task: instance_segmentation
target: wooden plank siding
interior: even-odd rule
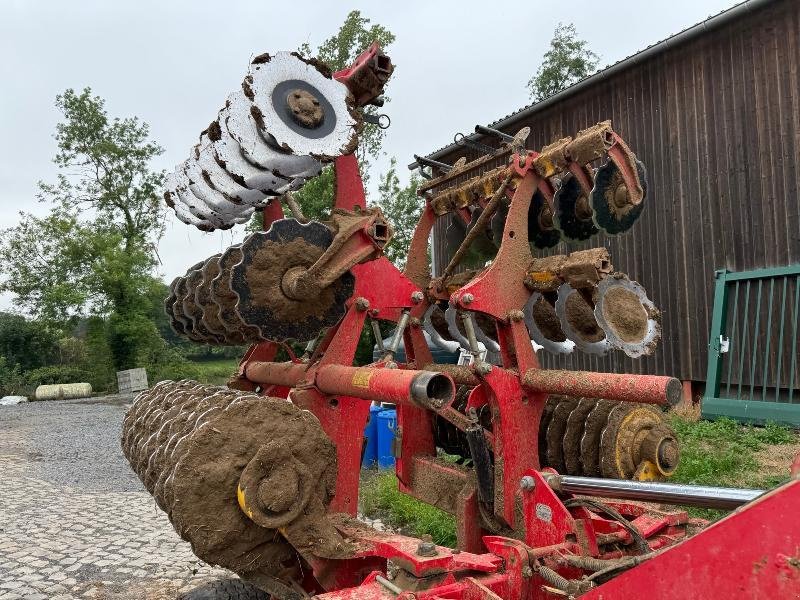
[[[800,74],[800,1],[784,0],[775,2],[681,44],[674,45],[567,97],[562,101],[519,119],[503,129],[512,134],[524,125],[532,127],[528,147],[534,149],[608,118],[648,169],[649,194],[643,215],[631,231],[621,237],[596,236],[584,244],[563,244],[541,254],[564,253],[601,244],[609,248],[614,266],[642,284],[663,314],[663,337],[655,356],[633,360],[616,351],[601,359],[578,352],[566,357],[539,353],[546,367],[641,373],[670,374],[685,380],[703,381],[706,375],[708,339],[713,302],[714,270],[722,268],[738,271],[800,263]],[[446,263],[444,235],[448,217],[440,219],[434,227],[434,252],[438,270]],[[439,159],[451,164],[461,156],[477,157],[473,151],[459,149]]]

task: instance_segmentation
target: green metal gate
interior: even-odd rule
[[[800,369],[798,365],[800,310],[800,264],[788,267],[770,268],[738,273],[721,270],[715,272],[716,283],[710,336],[706,388],[702,403],[702,415],[706,418],[726,416],[742,421],[753,422],[776,421],[800,427]]]

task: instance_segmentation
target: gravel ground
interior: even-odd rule
[[[66,600],[82,598],[167,600],[210,579],[231,574],[197,561],[187,544],[180,539],[127,464],[119,446],[122,418],[134,396],[112,396],[101,398],[26,403],[0,407],[0,585],[0,600]]]

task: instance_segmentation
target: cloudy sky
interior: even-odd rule
[[[212,120],[225,97],[239,85],[251,56],[265,51],[292,50],[308,40],[313,47],[334,32],[351,9],[361,10],[363,15],[389,28],[398,38],[388,51],[397,67],[388,91],[393,101],[385,108],[392,120],[384,148],[388,157],[376,165],[377,173],[385,169],[389,156],[396,156],[404,171],[414,153],[424,154],[450,142],[457,131],[470,132],[475,124],[493,121],[529,103],[525,84],[536,69],[558,22],[572,22],[606,66],[733,5],[735,0],[672,0],[668,2],[642,2],[638,0],[503,3],[472,1],[337,2],[310,0],[304,2],[163,0],[0,0],[0,229],[15,225],[20,210],[43,214],[47,209],[35,201],[36,183],[55,179],[53,130],[59,119],[53,98],[65,89],[89,87],[105,99],[111,116],[137,116],[150,124],[153,138],[166,149],[152,167],[166,170],[185,159],[199,132]],[[197,261],[241,239],[241,230],[203,234],[170,217],[160,248],[161,274],[168,281]],[[0,297],[0,310],[13,307],[12,297]]]

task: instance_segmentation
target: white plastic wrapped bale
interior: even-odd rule
[[[11,395],[9,396],[5,396],[0,399],[0,406],[9,406],[16,405],[21,403],[28,402],[28,398],[24,396],[15,396]]]
[[[92,391],[92,387],[90,383],[83,382],[79,383],[73,383],[57,384],[41,385],[36,388],[34,396],[36,400],[44,400],[67,399],[83,398],[91,396]]]

